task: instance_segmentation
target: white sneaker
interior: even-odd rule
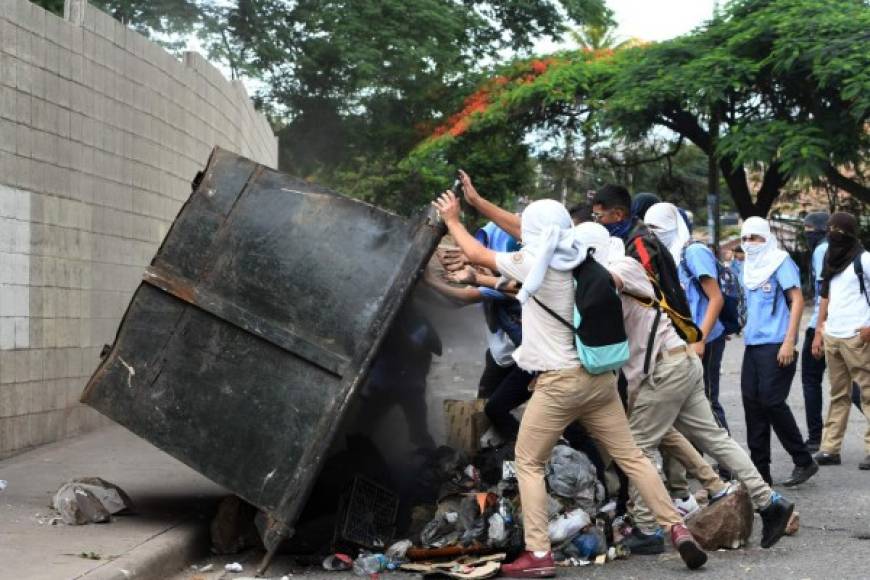
[[[687,499],[673,498],[673,504],[683,519],[687,518],[691,514],[700,509],[698,502],[692,494],[690,494]]]

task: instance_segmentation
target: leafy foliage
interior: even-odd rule
[[[567,126],[579,117],[598,139],[613,144],[620,140],[637,143],[660,132],[662,127],[688,141],[705,154],[715,154],[736,206],[742,215],[766,215],[781,189],[792,180],[826,181],[870,202],[870,193],[862,172],[867,159],[870,74],[870,10],[865,0],[737,0],[730,3],[720,17],[685,36],[657,44],[620,48],[607,58],[589,58],[588,51],[562,54],[556,65],[532,82],[511,87],[468,121],[464,142],[447,140],[441,145],[455,149],[473,145],[473,135],[507,122],[533,128],[555,123]],[[425,152],[438,144],[437,133],[418,149]],[[718,131],[711,131],[711,118],[718,120]]]

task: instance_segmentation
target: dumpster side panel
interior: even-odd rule
[[[92,377],[81,400],[268,513],[275,520],[265,541],[270,549],[291,530],[343,416],[366,373],[378,345],[443,231],[428,215],[410,221],[256,165],[217,149],[131,301],[111,350]]]

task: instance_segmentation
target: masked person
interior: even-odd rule
[[[817,327],[823,332],[816,332],[812,351],[819,357],[823,348],[829,371],[830,387],[830,404],[819,453],[816,458],[821,465],[836,465],[841,463],[840,454],[850,409],[849,394],[853,381],[859,385],[864,410],[870,408],[870,279],[870,253],[865,251],[858,237],[858,222],[851,214],[840,212],[831,215],[827,228],[829,245],[822,269],[821,300]],[[870,470],[870,426],[865,434],[865,459],[858,465],[861,470]]]
[[[592,200],[593,217],[594,221],[604,226],[611,236],[620,238],[625,242],[634,235],[636,228],[642,226],[643,222],[631,212],[632,201],[628,190],[621,186],[608,183],[595,193]]]
[[[747,488],[754,507],[759,511],[763,522],[761,547],[770,548],[783,536],[795,506],[772,490],[762,477],[746,453],[717,422],[705,394],[702,364],[695,351],[680,338],[668,316],[659,316],[652,285],[640,263],[630,257],[609,262],[608,268],[612,274],[621,297],[631,356],[623,369],[628,381],[629,397],[629,424],[636,442],[651,460],[664,437],[674,428],[720,463],[729,465]],[[623,542],[634,554],[656,554],[664,552],[663,538],[643,500],[632,487],[634,530]],[[589,243],[601,245],[608,243],[604,229]],[[668,204],[673,210],[673,218],[683,223],[672,204]],[[730,492],[730,488],[710,500],[715,501]],[[654,213],[655,205],[647,215]]]
[[[677,207],[669,203],[662,203],[652,206],[647,212],[645,222],[669,249],[677,266],[681,285],[685,291],[695,324],[702,330],[704,340],[691,345],[702,361],[705,392],[719,425],[728,429],[724,411],[719,399],[721,364],[726,344],[726,338],[723,325],[719,320],[719,315],[724,305],[724,298],[719,285],[718,263],[712,251],[701,243],[691,243],[691,237]]]
[[[809,452],[817,452],[820,448],[823,427],[822,412],[823,399],[822,394],[822,385],[826,364],[823,351],[818,359],[813,353],[812,345],[818,326],[817,322],[821,298],[820,296],[824,258],[828,248],[826,229],[830,215],[826,212],[812,212],[805,217],[805,233],[808,248],[811,252],[810,271],[810,279],[812,283],[814,298],[814,308],[812,317],[808,324],[801,353],[801,374],[808,434],[806,442]],[[853,382],[852,389],[852,403],[861,411],[860,389],[857,384]]]
[[[792,486],[805,482],[819,470],[818,466],[807,449],[787,400],[796,368],[795,346],[804,302],[801,291],[799,269],[786,252],[780,249],[767,221],[759,217],[750,217],[743,224],[741,234],[742,246],[746,253],[746,260],[741,281],[746,295],[747,321],[744,330],[745,351],[741,373],[741,389],[747,429],[747,442],[752,460],[766,481],[771,484],[770,465],[771,461],[770,434],[772,428],[785,449],[791,456],[795,466],[792,475],[783,485]]]
[[[576,236],[568,210],[554,200],[533,201],[522,213],[520,225],[522,248],[519,252],[496,253],[480,245],[465,229],[459,220],[459,202],[451,192],[446,192],[434,203],[456,242],[472,263],[482,265],[524,284],[517,297],[522,304],[523,342],[513,355],[518,365],[526,371],[539,373],[533,394],[524,413],[516,446],[516,465],[524,518],[525,551],[513,563],[502,565],[502,574],[511,577],[548,577],[556,575],[548,531],[548,499],[545,482],[545,466],[555,445],[568,425],[578,419],[633,481],[655,514],[659,524],[670,531],[672,541],[689,568],[698,568],[706,562],[706,555],[692,537],[672,503],[652,464],[634,443],[616,387],[616,378],[613,373],[591,374],[580,365],[573,332],[548,312],[542,304],[566,320],[573,319],[575,299],[573,270],[588,257],[583,241]],[[615,312],[614,326],[622,324],[621,314]]]

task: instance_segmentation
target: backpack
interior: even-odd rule
[[[736,334],[740,333],[746,322],[746,306],[745,299],[738,276],[733,269],[716,259],[718,283],[722,292],[724,303],[718,317],[723,326],[726,335]],[[683,247],[681,257],[681,267],[688,277],[698,285],[699,290],[703,293],[703,288],[697,278],[693,276],[686,265],[685,256],[687,249],[690,245],[701,242],[691,241]]]
[[[624,323],[621,301],[615,287],[613,279],[608,270],[592,258],[593,249],[589,251],[585,260],[574,270],[575,292],[574,323],[570,323],[533,296],[533,300],[549,314],[571,330],[575,336],[575,344],[579,358],[584,368],[591,374],[599,374],[617,370],[629,360],[629,348]]]
[[[626,245],[626,255],[635,259],[643,266],[653,286],[655,297],[655,307],[668,315],[678,335],[689,344],[703,340],[703,334],[693,320],[686,296],[679,279],[677,268],[670,252],[647,227],[637,227]],[[647,300],[642,299],[638,301],[648,307],[654,306]]]

